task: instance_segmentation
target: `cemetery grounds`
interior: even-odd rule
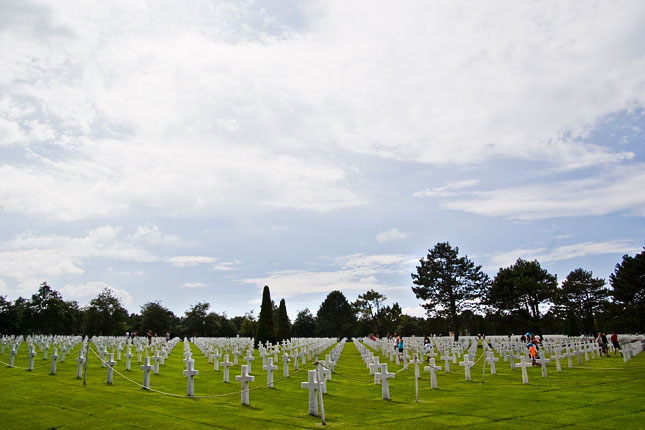
[[[347,341],[338,358],[324,395],[325,428],[342,428],[415,429],[432,427],[523,428],[645,428],[645,354],[638,354],[626,363],[621,356],[594,357],[568,368],[566,358],[562,362],[562,372],[557,372],[553,361],[547,364],[547,376],[543,377],[541,367],[528,367],[528,385],[523,383],[520,367],[513,370],[503,358],[496,362],[496,375],[491,375],[489,365],[482,358],[482,343],[477,344],[475,365],[471,368],[471,381],[466,381],[463,367],[451,363],[451,372],[437,371],[437,389],[431,389],[430,373],[420,366],[420,378],[416,382],[413,365],[406,369],[371,349],[395,376],[389,380],[390,400],[382,400],[382,386],[376,384],[357,347],[352,341]],[[23,341],[14,358],[14,367],[9,367],[9,349],[5,348],[0,356],[0,429],[36,428],[65,429],[85,428],[220,428],[229,429],[252,428],[323,428],[321,417],[309,415],[309,391],[301,388],[314,364],[310,361],[295,370],[291,360],[288,377],[283,379],[283,364],[280,359],[274,374],[274,388],[266,388],[266,375],[258,349],[254,350],[251,374],[256,377],[249,390],[249,405],[241,405],[240,384],[234,380],[245,363],[240,357],[238,365],[230,367],[230,382],[224,384],[222,374],[194,344],[186,342],[199,374],[194,377],[194,397],[187,397],[187,379],[184,375],[184,342],[177,342],[157,374],[150,373],[150,390],[142,389],[143,373],[136,355],[132,359],[132,370],[125,371],[124,357],[115,364],[112,384],[107,383],[107,368],[103,367],[95,345],[91,342],[85,382],[77,377],[77,357],[82,344],[78,343],[63,362],[58,358],[55,375],[51,374],[51,350],[47,359],[40,350],[35,357],[33,370],[27,370],[29,362],[27,345]],[[321,359],[339,345],[335,343],[320,355]],[[445,366],[437,355],[436,367]],[[418,382],[418,401],[414,383]]]

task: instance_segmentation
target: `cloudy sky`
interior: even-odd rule
[[[269,285],[275,302],[285,297],[291,318],[307,306],[314,314],[327,293],[338,288],[351,300],[373,288],[412,315],[422,315],[409,278],[419,260],[438,242],[448,241],[492,275],[520,258],[537,260],[560,280],[579,266],[606,280],[623,255],[639,253],[645,242],[645,1],[330,1],[34,1],[0,0],[0,293],[12,299],[33,294],[43,281],[83,306],[105,287],[112,288],[131,312],[156,299],[179,315],[199,300],[211,303],[213,310],[232,316],[259,309],[262,286]]]

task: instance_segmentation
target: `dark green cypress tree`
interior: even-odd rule
[[[284,299],[282,299],[279,304],[277,325],[276,334],[277,341],[286,340],[290,338],[290,323],[287,312],[286,308],[286,304]]]
[[[271,302],[269,287],[265,285],[263,292],[261,308],[258,320],[257,332],[255,338],[256,344],[270,342],[275,343],[275,332],[273,320],[273,311],[272,300]]]

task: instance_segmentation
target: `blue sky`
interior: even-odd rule
[[[314,314],[329,291],[339,289],[351,300],[371,288],[381,292],[411,315],[424,314],[411,290],[411,275],[418,260],[439,241],[448,241],[492,275],[520,258],[537,260],[561,281],[579,266],[606,280],[624,254],[636,254],[645,244],[645,43],[645,3],[638,1],[539,2],[239,1],[129,2],[0,1],[0,293],[12,299],[33,294],[43,281],[83,306],[105,287],[111,288],[131,312],[156,299],[179,315],[199,300],[230,316],[259,311],[262,286],[269,285],[275,302],[285,297],[290,318],[307,306]]]

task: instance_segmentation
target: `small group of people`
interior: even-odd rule
[[[606,357],[609,357],[608,345],[609,343],[606,333],[600,332],[596,338],[596,341],[600,350],[601,357],[604,353]],[[611,334],[610,340],[614,349],[614,356],[616,356],[620,348],[620,344],[618,340],[618,336],[615,332]]]
[[[527,342],[527,346],[532,363],[533,366],[540,366],[540,363],[537,362],[540,358],[539,352],[540,346],[542,340],[540,335],[534,335],[528,332],[520,337],[521,342]],[[614,350],[614,355],[617,355],[620,345],[617,334],[614,331],[608,341],[606,333],[600,332],[595,339],[598,345],[600,352],[600,356],[604,355],[609,358],[609,353],[608,349],[609,341],[612,343]]]
[[[532,364],[532,366],[540,366],[542,365],[536,361],[540,358],[539,353],[540,344],[542,339],[540,335],[535,335],[529,332],[525,333],[527,334],[521,336],[521,342],[528,342],[527,345]]]
[[[393,340],[395,351],[398,351],[399,354],[402,354],[404,349],[403,340],[402,336],[395,332],[393,337],[394,341]]]
[[[146,337],[148,341],[148,345],[152,343],[152,339],[153,337],[157,337],[157,333],[152,331],[153,330],[148,330],[146,333]],[[136,329],[131,332],[126,331],[125,336],[128,338],[133,338],[131,339],[137,338],[139,334],[138,329],[137,331]],[[170,341],[170,332],[166,331],[165,337],[166,341]]]

